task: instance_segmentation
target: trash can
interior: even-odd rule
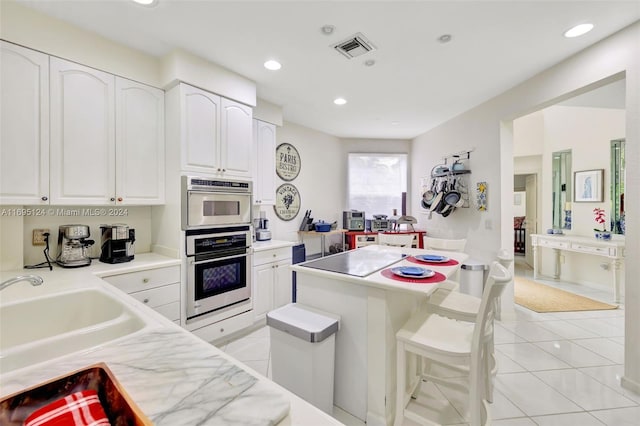
[[[461,265],[460,278],[460,292],[475,296],[479,298],[482,297],[484,282],[484,273],[488,266],[483,263],[472,259],[468,259]]]
[[[313,308],[296,303],[291,303],[268,313],[266,322],[270,329],[272,379],[276,382],[330,415],[333,411],[335,344],[335,334],[339,329],[339,316],[317,310]]]

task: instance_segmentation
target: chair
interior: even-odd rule
[[[379,233],[377,240],[379,245],[395,246],[400,247],[412,247],[414,239],[414,234],[397,234]]]
[[[471,322],[475,322],[481,306],[482,299],[474,296],[450,290],[446,288],[439,288],[432,293],[427,300],[425,307],[427,312],[436,314],[460,321]],[[495,360],[493,335],[487,342],[487,352],[490,357],[490,373],[495,376],[497,364]],[[509,270],[513,261],[513,256],[506,250],[502,249],[498,254],[498,261],[505,269]],[[492,385],[490,386],[487,396],[488,401],[492,403],[493,397]],[[496,310],[498,300],[496,298]]]
[[[456,387],[469,392],[470,426],[479,426],[486,422],[487,408],[485,397],[489,390],[491,377],[488,373],[488,358],[486,341],[492,338],[496,301],[512,277],[510,272],[498,262],[493,262],[485,286],[480,307],[474,323],[459,321],[432,313],[426,310],[420,310],[396,333],[397,345],[397,381],[395,426],[401,426],[404,416],[421,424],[429,421],[409,409],[408,404],[416,393],[422,380]],[[448,378],[439,377],[420,371],[417,377],[411,377],[410,385],[407,389],[407,355],[418,357],[417,365],[422,366],[422,359],[430,365],[434,363],[441,364],[468,373],[469,383],[467,387]]]
[[[463,252],[466,246],[467,240],[465,239],[452,239],[436,238],[425,236],[423,238],[423,245],[425,249],[450,251]]]

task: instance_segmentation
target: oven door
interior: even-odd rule
[[[245,253],[212,259],[201,260],[194,256],[188,258],[187,289],[187,319],[207,313],[250,299],[251,295],[251,254]]]
[[[249,224],[251,213],[251,195],[244,193],[219,193],[195,191],[188,191],[183,209],[183,218],[187,218],[184,228],[238,224]]]

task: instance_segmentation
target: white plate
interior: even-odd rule
[[[418,260],[423,262],[434,263],[445,263],[449,261],[450,260],[449,258],[444,256],[430,255],[417,255],[413,257],[417,259]]]
[[[435,272],[429,269],[418,267],[394,267],[396,268],[391,268],[391,272],[396,275],[406,278],[414,278],[418,279],[427,278],[434,276]],[[417,271],[422,270],[422,273],[418,274]],[[410,274],[406,272],[411,271]],[[416,271],[416,273],[413,272]]]

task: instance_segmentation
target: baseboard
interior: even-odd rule
[[[621,386],[626,389],[631,391],[639,395],[640,395],[640,383],[637,382],[632,380],[625,376],[624,375],[621,379]]]

